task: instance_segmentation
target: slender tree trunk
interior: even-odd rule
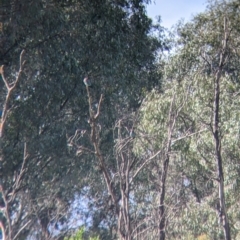
[[[47,216],[48,212],[47,214],[47,211],[44,211],[44,215],[40,217],[40,221],[42,232],[42,240],[46,240],[50,238],[50,234],[48,228],[49,220]]]
[[[163,171],[161,177],[161,188],[160,197],[159,214],[160,219],[159,226],[159,239],[161,240],[165,240],[165,225],[166,221],[165,212],[165,194],[166,182],[167,174],[169,163],[169,155],[167,154],[165,159],[163,163],[162,169]]]
[[[171,150],[171,146],[172,134],[175,124],[175,123],[178,113],[174,114],[173,113],[173,106],[175,99],[175,97],[173,96],[170,107],[169,111],[168,122],[168,134],[163,164],[162,162],[162,170],[160,179],[160,190],[159,209],[159,240],[165,240],[165,231],[166,223],[165,204],[165,193],[167,176],[168,172],[169,160],[169,153]]]
[[[219,219],[222,224],[225,238],[225,240],[231,240],[231,235],[228,217],[225,203],[224,180],[223,165],[222,161],[221,144],[221,139],[219,125],[220,120],[219,116],[220,106],[220,93],[221,91],[220,86],[220,82],[222,74],[223,68],[229,58],[228,53],[228,41],[230,32],[228,28],[228,22],[226,18],[224,18],[224,38],[222,42],[223,43],[222,48],[220,54],[220,58],[218,68],[215,74],[214,85],[214,102],[213,111],[214,109],[213,116],[213,135],[215,146],[215,156],[217,168],[218,176],[219,198],[219,207],[220,205],[219,214]]]
[[[213,130],[213,134],[215,145],[215,155],[218,173],[219,196],[219,206],[220,204],[219,214],[220,222],[222,223],[224,231],[225,240],[231,240],[231,237],[229,224],[226,207],[225,204],[224,183],[224,177],[221,150],[221,139],[219,131],[219,116],[220,94],[220,87],[221,69],[222,67],[220,63],[220,66],[216,74],[214,86],[214,103]]]

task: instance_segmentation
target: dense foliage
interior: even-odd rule
[[[145,5],[149,1],[139,0],[48,0],[2,0],[0,8],[2,16],[2,29],[0,41],[1,90],[0,99],[2,106],[0,136],[0,227],[6,240],[43,239],[120,239],[124,240],[137,239],[196,239],[200,240],[217,239],[239,239],[239,212],[239,136],[240,16],[240,5],[237,0],[225,1],[210,1],[205,12],[197,15],[189,23],[177,25],[171,39],[166,40],[161,27],[153,24],[146,14]],[[172,53],[162,54],[170,42],[173,49]]]

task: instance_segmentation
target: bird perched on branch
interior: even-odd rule
[[[92,85],[91,80],[87,77],[89,76],[85,77],[83,81],[86,86],[91,87]]]

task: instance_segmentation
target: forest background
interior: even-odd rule
[[[1,0],[0,67],[0,99],[2,107],[0,133],[0,227],[3,240],[19,240],[88,239],[155,240],[176,239],[221,240],[240,239],[240,214],[239,209],[240,181],[239,177],[240,167],[239,81],[240,71],[240,3],[236,0],[209,1],[205,11],[197,15],[186,23],[178,22],[170,32],[163,28],[160,21],[153,23],[146,13],[147,0]]]

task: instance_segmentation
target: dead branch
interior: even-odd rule
[[[3,137],[4,129],[7,118],[10,111],[9,106],[10,99],[14,90],[16,87],[20,79],[20,77],[22,73],[25,62],[24,60],[23,62],[23,58],[25,51],[23,49],[20,55],[20,64],[19,68],[18,73],[14,82],[13,83],[9,83],[6,78],[4,74],[4,65],[2,65],[0,69],[0,73],[2,77],[4,83],[7,90],[6,98],[5,99],[2,114],[2,118],[0,126],[0,137]]]

